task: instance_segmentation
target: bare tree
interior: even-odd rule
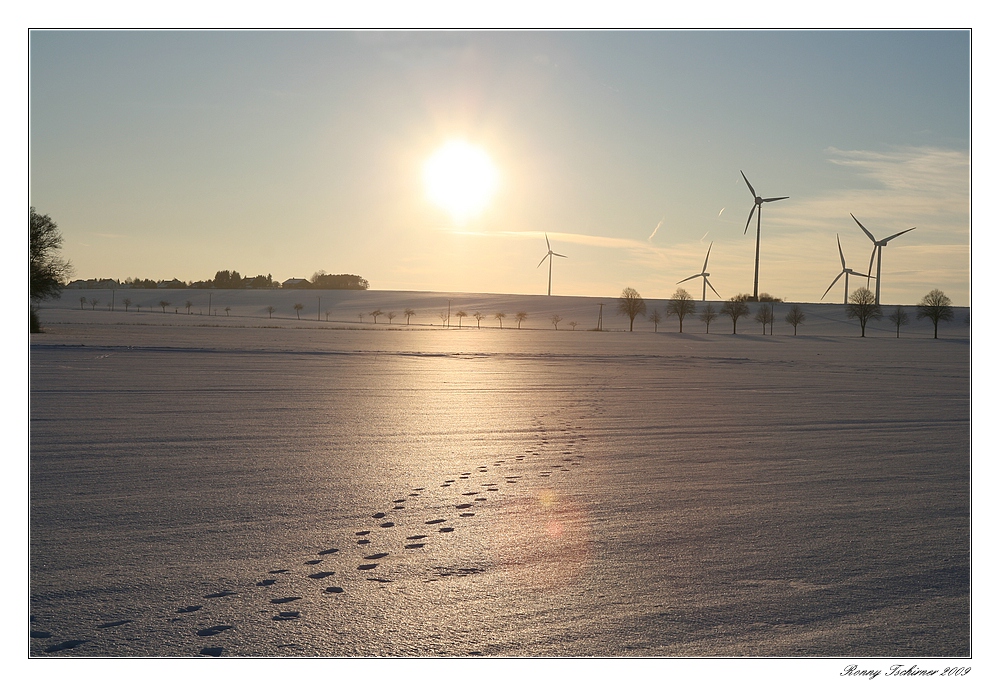
[[[128,312],[128,308],[130,307],[132,303],[131,299],[127,297],[123,299],[123,304],[126,308],[126,312]]]
[[[100,303],[99,299],[95,298],[91,298],[89,302],[92,306],[92,310],[96,310],[96,305]]]
[[[578,327],[578,323],[575,321],[571,321],[567,324],[572,327],[571,328],[574,332],[577,325]]]
[[[881,319],[882,315],[880,306],[876,303],[874,294],[869,289],[862,287],[853,292],[850,296],[849,303],[846,307],[846,312],[849,319],[858,319],[861,327],[861,337],[865,337],[865,329],[869,320],[873,319],[877,320]]]
[[[406,308],[404,311],[404,315],[406,318],[406,324],[409,325],[411,316],[412,316],[416,314],[414,310],[410,308]]]
[[[392,311],[391,311],[386,314],[386,316],[391,326],[392,320],[396,317],[396,313]]]
[[[274,311],[275,311],[275,307],[273,306],[267,306],[266,311],[267,311],[269,315],[269,319],[271,319]]]
[[[892,312],[888,315],[888,319],[895,325],[896,331],[896,338],[899,338],[899,333],[900,327],[909,323],[909,317],[903,306],[897,305]]]
[[[504,328],[503,327],[502,322],[504,317],[506,317],[506,313],[502,312],[497,312],[494,316],[495,319],[499,320],[500,325],[500,329]]]
[[[785,317],[785,321],[793,326],[793,336],[797,336],[797,327],[806,320],[806,315],[798,305],[793,305]]]
[[[747,301],[742,299],[743,293],[728,299],[721,307],[721,314],[728,316],[732,319],[733,325],[733,334],[737,334],[737,323],[740,318],[745,317],[749,315],[749,308],[747,305]]]
[[[648,315],[648,319],[654,324],[654,334],[658,329],[658,325],[662,320],[662,316],[658,310],[654,309],[651,314]]]
[[[556,330],[558,330],[558,323],[563,319],[560,315],[555,314],[550,318]]]
[[[193,304],[192,301],[188,300],[185,303],[186,311],[187,309],[187,314],[190,315],[190,310]]]
[[[690,294],[684,288],[678,288],[668,302],[666,309],[667,316],[674,315],[678,317],[680,325],[679,330],[681,334],[683,331],[683,320],[686,315],[695,313],[696,307]]]
[[[754,316],[754,320],[762,324],[763,329],[762,334],[766,335],[767,331],[767,326],[769,322],[773,322],[773,306],[762,303],[758,308]]]
[[[224,309],[228,318],[229,314],[230,315],[231,308],[230,306],[226,306]]]
[[[359,312],[358,315],[359,319],[359,323],[362,323],[365,315],[365,313],[361,312]]]
[[[292,308],[296,311],[297,319],[300,319],[300,313],[302,309],[303,311],[304,305],[300,303],[299,303],[295,303]]]
[[[462,326],[462,320],[463,318],[468,316],[468,313],[463,310],[460,310],[456,312],[456,316],[459,320],[459,328],[463,327]]]
[[[633,331],[634,320],[637,316],[646,312],[646,304],[638,291],[631,287],[626,287],[622,292],[618,302],[618,312],[625,315],[630,318],[630,332]]]
[[[81,296],[79,300],[81,305],[81,310],[83,310],[87,300],[86,296]]]
[[[330,311],[329,309],[324,312],[325,316],[327,322],[329,322],[330,315],[331,313],[331,309]]]
[[[377,323],[377,318],[378,316],[383,314],[383,313],[380,309],[376,309],[376,310],[370,312],[367,314],[373,317],[373,320],[376,325]]]
[[[158,303],[164,314],[165,312],[165,308],[169,306],[170,305],[169,301],[162,300]]]
[[[477,321],[477,329],[481,328],[481,320],[485,317],[478,311],[476,311],[473,315],[473,316]]]
[[[706,304],[698,316],[701,321],[706,323],[706,333],[709,333],[709,329],[711,322],[718,317],[713,305],[711,304]]]
[[[917,320],[927,318],[931,320],[934,326],[934,338],[938,339],[938,327],[939,321],[952,321],[954,317],[954,313],[951,305],[951,299],[938,289],[934,289],[923,297],[917,307]]]
[[[515,318],[518,324],[518,329],[521,329],[521,324],[524,320],[528,318],[528,314],[523,311],[519,311],[521,312],[516,313]]]
[[[439,314],[439,318],[441,319],[442,323],[442,327],[445,327],[449,319],[449,314],[446,310],[442,310]]]

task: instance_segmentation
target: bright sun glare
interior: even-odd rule
[[[426,162],[423,169],[424,182],[429,199],[447,211],[456,223],[462,223],[483,211],[498,187],[499,174],[491,159],[482,149],[462,141],[453,140],[440,147]]]

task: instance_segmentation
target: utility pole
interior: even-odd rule
[[[318,302],[317,319],[317,321],[320,321],[321,301],[321,297],[319,295],[317,298]]]
[[[448,314],[447,325],[449,329],[450,327],[450,315],[451,301],[449,298],[448,305]]]
[[[209,305],[208,309],[209,311],[209,315],[212,316],[212,309],[211,305],[212,299],[212,294],[210,291],[209,296]]]
[[[603,317],[603,303],[599,303],[599,316],[597,326],[597,331],[602,331]]]

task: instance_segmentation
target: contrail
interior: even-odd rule
[[[665,216],[663,219],[661,219],[654,229],[650,235],[647,240],[651,241],[653,237],[654,237],[658,230],[662,225],[664,220],[665,220]]]
[[[721,216],[721,215],[725,209],[725,207],[723,207],[720,211],[718,215],[720,218]]]

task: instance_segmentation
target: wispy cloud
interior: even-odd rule
[[[544,240],[545,234],[554,243],[558,241],[588,246],[603,247],[637,249],[645,251],[651,250],[647,242],[630,239],[560,232],[522,231],[486,231],[448,230],[455,234],[486,237],[501,237],[536,240]]]
[[[662,218],[654,228],[647,240],[651,241],[656,234],[658,230],[662,225],[665,219],[665,218],[666,217]]]
[[[781,211],[769,213],[772,226],[848,231],[859,231],[850,218],[851,212],[874,233],[881,236],[913,226],[919,227],[910,240],[946,243],[954,241],[957,235],[967,235],[969,224],[970,159],[968,152],[928,147],[908,147],[886,152],[828,149],[829,163],[855,170],[861,178],[874,182],[871,187],[842,189],[805,199],[791,199]]]

